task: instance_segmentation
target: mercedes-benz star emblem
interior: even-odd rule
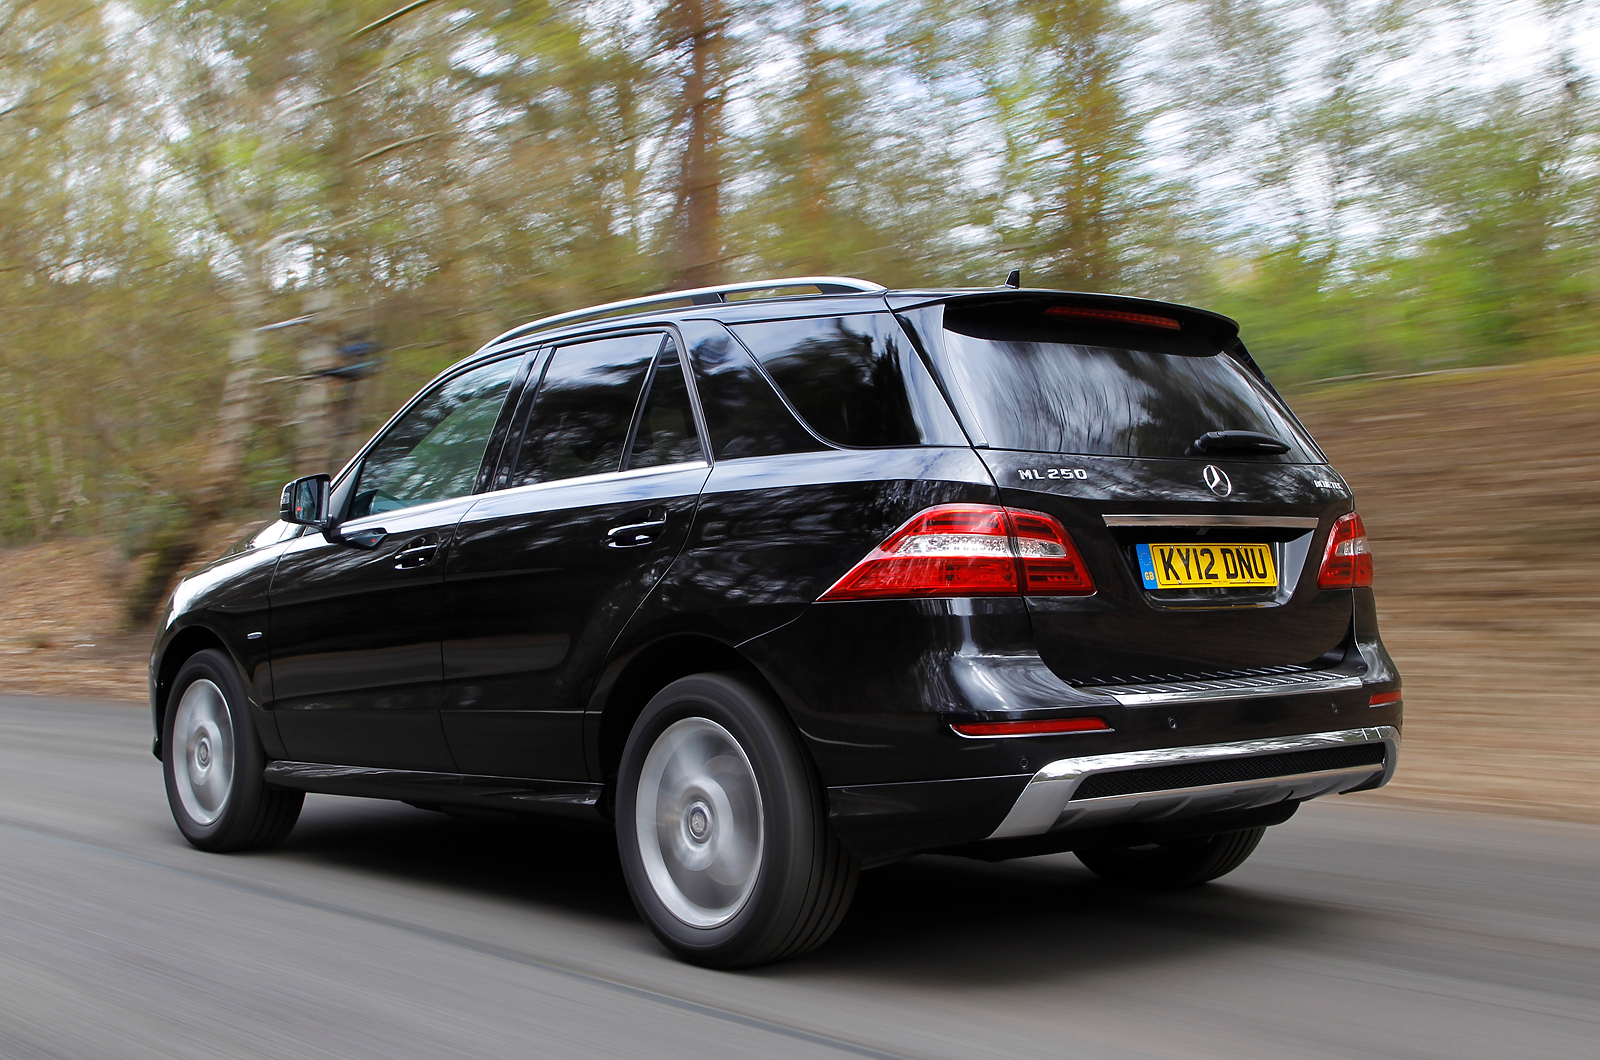
[[[1229,496],[1233,488],[1229,477],[1219,467],[1207,464],[1203,470],[1203,477],[1206,484],[1214,494],[1223,497]]]

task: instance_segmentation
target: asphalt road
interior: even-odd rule
[[[288,843],[270,852],[220,857],[189,849],[170,822],[141,707],[0,696],[0,1057],[273,1058],[723,1057],[1102,1058],[1589,1057],[1600,1052],[1600,828],[1392,809],[1355,796],[1312,805],[1269,835],[1250,862],[1222,882],[1178,896],[1126,896],[1097,883],[1069,855],[996,865],[927,856],[866,873],[850,918],[825,949],[801,961],[738,974],[699,970],[671,961],[634,916],[608,835],[553,826],[464,822],[386,802],[313,796]]]

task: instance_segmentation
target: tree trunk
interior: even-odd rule
[[[125,602],[128,622],[138,625],[156,614],[178,574],[196,557],[213,525],[223,516],[235,496],[247,446],[259,403],[256,375],[262,339],[258,330],[266,301],[256,290],[243,296],[235,317],[240,323],[231,341],[229,361],[210,447],[198,470],[196,484],[179,519],[159,534],[144,568]]]
[[[683,75],[681,105],[687,124],[677,195],[678,211],[678,235],[673,267],[677,286],[688,288],[712,285],[720,279],[722,255],[720,226],[721,208],[723,109],[727,89],[726,36],[727,14],[719,0],[683,0],[670,8],[672,43],[687,50],[687,67]]]

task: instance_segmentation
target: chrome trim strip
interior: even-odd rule
[[[1315,529],[1319,524],[1319,519],[1315,517],[1229,515],[1159,515],[1131,514],[1115,515],[1110,514],[1102,516],[1107,527],[1144,527],[1148,526],[1171,527],[1213,526],[1303,529]]]
[[[1045,765],[1030,780],[1003,821],[988,838],[994,839],[1041,834],[1052,830],[1138,822],[1265,805],[1290,799],[1309,799],[1362,786],[1382,786],[1393,776],[1401,733],[1393,725],[1364,728],[1216,744],[1127,752],[1063,759]],[[1379,741],[1387,745],[1384,763],[1344,769],[1074,801],[1071,797],[1085,778],[1102,773],[1319,749]],[[1371,784],[1373,773],[1382,772],[1377,784]]]
[[[1148,798],[1152,794],[1167,795],[1176,790],[1187,796],[1205,795],[1214,792],[1232,792],[1239,787],[1239,783],[1219,783],[1155,792],[1145,792],[1070,801],[1073,807],[1098,807]],[[1340,769],[1316,771],[1277,776],[1249,783],[1271,783],[1275,785],[1358,775],[1363,779],[1383,770],[1385,766],[1381,763]]]
[[[1348,690],[1361,687],[1363,683],[1360,677],[1348,675],[1329,676],[1292,674],[1251,677],[1212,679],[1147,685],[1087,686],[1081,690],[1108,695],[1124,706],[1135,706],[1200,701],[1217,701],[1277,695],[1294,695]]]

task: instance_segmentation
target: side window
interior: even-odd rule
[[[815,451],[828,448],[803,428],[758,370],[750,354],[724,333],[701,339],[693,344],[692,357],[713,451],[718,459],[727,459]]]
[[[659,333],[596,340],[559,347],[553,352],[536,395],[511,483],[517,486],[620,470],[627,435],[647,372],[663,340]]]
[[[626,466],[630,468],[650,467],[703,459],[704,455],[695,427],[690,398],[676,346],[669,338],[658,355],[638,421]]]
[[[914,407],[923,390],[932,390],[927,373],[896,319],[886,312],[838,317],[800,319],[733,325],[730,329],[745,343],[812,430],[836,444],[860,447],[911,446],[932,443],[941,432],[924,428]]]
[[[472,493],[488,442],[521,360],[513,356],[450,378],[431,390],[384,433],[365,458],[355,488],[349,518],[359,518]]]

